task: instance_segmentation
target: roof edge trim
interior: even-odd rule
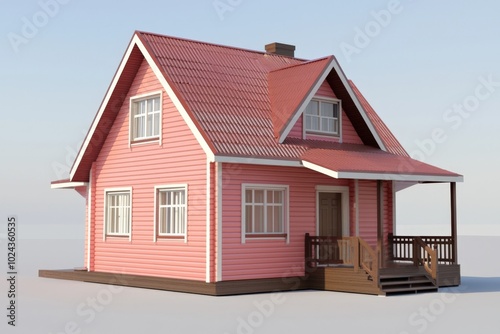
[[[463,182],[464,178],[460,175],[453,176],[435,175],[415,174],[393,173],[382,173],[360,172],[353,172],[335,171],[330,169],[313,163],[306,160],[302,160],[303,166],[307,168],[331,177],[338,179],[348,179],[371,180],[405,181],[416,182]]]
[[[78,187],[84,187],[88,186],[88,182],[83,182],[59,181],[55,181],[51,183],[51,189],[74,189]]]
[[[136,44],[135,41],[137,39],[137,35],[134,35],[130,42],[128,47],[125,53],[109,87],[95,117],[87,134],[81,147],[70,171],[70,180],[72,180],[77,170],[95,132],[101,118],[108,104],[110,99],[121,76],[125,67],[134,48]]]
[[[212,148],[210,144],[202,133],[199,126],[195,122],[185,107],[178,95],[175,91],[173,86],[168,82],[166,74],[162,71],[160,66],[149,50],[147,45],[141,40],[140,32],[135,35],[136,38],[135,42],[144,56],[149,65],[155,74],[175,106],[193,134],[205,153],[210,162],[214,160],[214,152],[215,148]]]
[[[303,167],[303,164],[298,160],[290,160],[267,158],[269,159],[263,158],[246,157],[228,156],[224,156],[216,155],[213,162],[228,163],[248,164],[261,165],[273,166],[292,167]]]

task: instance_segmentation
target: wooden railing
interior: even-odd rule
[[[453,238],[448,236],[421,236],[420,239],[429,247],[436,250],[437,256],[437,262],[440,264],[456,264],[453,243]],[[418,237],[412,236],[395,236],[389,233],[389,244],[392,251],[392,260],[399,261],[414,261],[414,255],[413,257],[415,239]]]
[[[355,238],[359,247],[359,267],[365,270],[373,279],[378,281],[378,272],[379,268],[378,261],[378,252],[376,251],[361,238]]]
[[[350,237],[340,237],[311,236],[306,234],[306,263],[309,267],[313,267],[319,265],[344,264],[349,265],[353,265],[353,251]]]
[[[375,279],[378,279],[378,272],[379,268],[378,261],[378,253],[366,243],[363,239],[356,237],[332,237],[312,236],[305,234],[305,248],[306,266],[310,268],[320,265],[342,264],[352,266],[356,271],[362,269]]]
[[[415,265],[419,266],[423,266],[426,271],[432,278],[436,283],[438,263],[437,258],[437,251],[428,246],[422,239],[421,237],[414,237],[414,252],[413,250],[414,257],[414,261]]]

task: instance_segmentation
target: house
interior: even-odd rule
[[[75,189],[86,198],[86,241],[84,270],[41,270],[39,276],[217,295],[300,289],[319,289],[384,295],[395,292],[436,290],[440,286],[460,285],[460,268],[457,259],[456,183],[463,181],[463,176],[412,159],[343,71],[334,56],[312,60],[294,59],[294,46],[277,43],[267,45],[265,53],[143,32],[135,32],[72,167],[69,179],[52,182],[52,188]],[[395,193],[409,186],[431,187],[433,183],[450,183],[451,222],[449,236],[395,236]]]

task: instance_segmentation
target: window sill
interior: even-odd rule
[[[122,235],[112,234],[108,234],[105,236],[106,240],[119,240],[126,239],[128,241],[130,237],[130,235]]]
[[[150,137],[152,138],[147,138],[135,140],[132,140],[130,144],[131,144],[131,146],[146,144],[153,143],[158,143],[160,142],[160,138],[158,137]]]
[[[247,234],[245,235],[245,239],[285,239],[287,238],[287,234],[285,233],[279,234],[275,234],[269,233],[271,234]]]
[[[322,136],[329,137],[339,138],[341,136],[337,133],[330,133],[324,132],[310,131],[306,130],[306,135]]]
[[[157,240],[185,240],[186,238],[186,236],[184,235],[158,235],[157,238]]]

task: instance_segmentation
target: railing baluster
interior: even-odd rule
[[[422,256],[422,254],[417,254],[413,246],[415,237],[409,236],[398,236],[390,235],[389,237],[393,253],[393,259],[397,261],[415,261],[415,257]],[[438,263],[446,264],[450,264],[454,263],[453,254],[453,242],[452,237],[434,236],[422,236],[421,239],[426,245],[433,246],[437,253],[438,258],[437,259]]]

